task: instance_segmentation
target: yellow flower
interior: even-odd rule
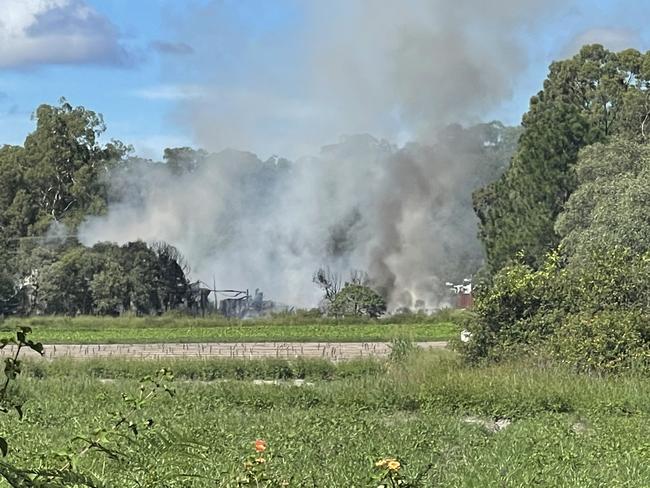
[[[393,459],[389,461],[388,460],[387,466],[386,464],[388,470],[393,471],[397,471],[399,470],[401,466],[400,462],[394,459]]]
[[[385,468],[392,471],[396,471],[400,469],[401,465],[397,459],[393,458],[385,458],[378,460],[374,465],[379,468]]]

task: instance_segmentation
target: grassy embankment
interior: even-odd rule
[[[25,401],[25,421],[17,422],[8,415],[0,415],[0,428],[14,447],[9,459],[25,465],[41,462],[36,452],[62,449],[69,445],[68,440],[114,418],[112,413],[123,409],[121,393],[137,394],[139,382],[134,378],[166,364],[177,372],[176,397],[155,399],[142,415],[153,417],[160,432],[169,428],[186,441],[198,443],[192,449],[181,443],[162,453],[141,474],[182,472],[194,477],[171,482],[169,486],[225,486],[242,467],[243,458],[251,453],[252,441],[261,437],[268,442],[271,453],[266,470],[278,479],[291,480],[290,486],[337,487],[341,486],[376,487],[374,461],[385,456],[399,456],[404,463],[402,474],[415,474],[433,465],[421,481],[424,487],[650,487],[650,379],[639,377],[599,378],[517,364],[476,369],[463,366],[451,352],[417,353],[402,363],[367,360],[336,364],[315,360],[285,361],[235,361],[221,360],[160,362],[106,361],[34,363],[27,366],[16,387]],[[104,456],[90,455],[82,464],[119,486],[133,486],[124,478],[126,472]],[[507,417],[513,424],[495,433],[480,424],[466,422],[467,415],[482,418]],[[249,379],[288,379],[297,377],[308,379],[314,385],[255,385]],[[230,381],[185,381],[194,379]]]
[[[53,344],[143,343],[200,342],[366,342],[389,341],[398,337],[417,341],[430,341],[447,340],[458,335],[460,328],[458,324],[464,314],[447,310],[431,317],[414,315],[391,317],[377,321],[357,319],[338,320],[290,315],[282,315],[266,319],[248,320],[230,320],[219,317],[196,318],[179,316],[173,317],[121,317],[117,318],[84,316],[72,318],[64,317],[36,317],[20,319],[13,318],[5,321],[1,327],[8,330],[24,324],[33,328],[35,338],[44,343]]]

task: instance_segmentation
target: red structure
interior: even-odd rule
[[[463,309],[468,309],[472,308],[473,304],[472,284],[470,279],[464,279],[462,284],[456,285],[452,283],[446,283],[452,293],[456,295],[456,308]]]
[[[473,305],[473,296],[470,290],[468,293],[463,292],[459,293],[457,297],[457,308],[462,309],[471,309]]]

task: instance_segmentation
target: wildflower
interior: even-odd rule
[[[265,458],[263,457],[259,457],[254,460],[259,464],[262,464],[266,462]]]
[[[388,461],[386,465],[387,469],[391,471],[397,471],[399,470],[401,466],[400,462],[394,459]]]
[[[385,458],[378,460],[375,464],[376,467],[393,471],[399,470],[401,466],[400,462],[395,458]]]
[[[259,439],[255,441],[255,450],[259,453],[263,452],[267,449],[267,445],[266,441],[262,440],[263,439]]]
[[[386,466],[389,460],[389,459],[384,458],[377,461],[375,464],[376,467],[382,468]]]

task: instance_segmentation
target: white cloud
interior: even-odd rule
[[[86,63],[124,65],[128,62],[128,55],[124,47],[120,45],[118,32],[111,22],[88,5],[85,0],[0,0],[0,10],[2,14],[0,21],[0,67],[18,67],[45,64],[65,64]]]
[[[133,95],[142,98],[150,100],[178,100],[198,98],[204,95],[204,89],[199,85],[186,85],[180,84],[178,85],[159,85],[142,88],[132,92]]]

